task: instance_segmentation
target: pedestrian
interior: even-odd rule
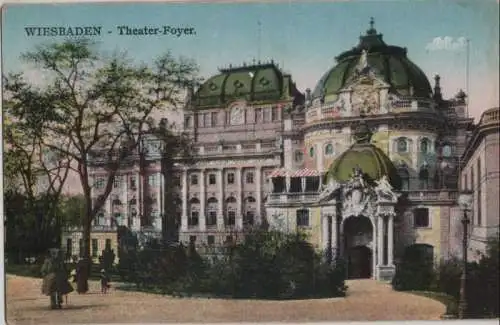
[[[51,249],[46,257],[41,270],[42,275],[44,276],[42,284],[42,294],[50,296],[50,305],[51,309],[61,309],[62,307],[63,296],[67,295],[74,290],[70,283],[68,281],[68,275],[62,255],[59,249]]]
[[[88,282],[83,280],[87,279],[86,275],[88,274],[88,266],[84,259],[82,258],[77,262],[76,269],[76,275],[75,277],[77,285],[77,292],[80,294],[88,292]]]
[[[101,269],[100,277],[101,283],[101,292],[105,294],[106,294],[110,286],[109,281],[110,283],[110,279],[105,269]]]

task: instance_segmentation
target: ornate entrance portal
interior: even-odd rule
[[[347,263],[347,272],[348,278],[370,278],[373,273],[373,237],[373,226],[371,220],[363,216],[358,217],[350,217],[345,220],[343,227],[344,249],[344,257]]]

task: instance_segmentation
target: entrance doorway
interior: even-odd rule
[[[348,278],[352,279],[369,278],[372,276],[372,250],[366,246],[362,245],[363,246],[356,246],[349,249],[348,256]]]
[[[364,216],[351,216],[344,221],[343,230],[344,258],[347,268],[347,277],[352,279],[367,278],[371,278],[373,274],[373,236],[373,227],[370,219]]]

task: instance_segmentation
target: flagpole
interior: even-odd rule
[[[467,93],[466,102],[466,116],[468,119],[469,115],[469,101],[470,97],[469,90],[469,69],[470,45],[470,41],[467,37],[466,42],[466,95]]]
[[[258,20],[258,54],[257,58],[259,62],[261,58],[261,22],[262,21]]]

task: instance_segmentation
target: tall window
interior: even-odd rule
[[[215,185],[216,183],[216,175],[214,174],[209,174],[209,185]]]
[[[247,211],[247,212],[244,217],[244,224],[247,225],[253,225],[254,223],[254,212],[252,211]]]
[[[250,184],[254,182],[254,174],[252,172],[248,172],[247,174],[246,172],[246,183],[249,183]]]
[[[191,128],[192,126],[192,120],[191,116],[186,116],[184,122],[185,129],[186,128]]]
[[[105,240],[105,249],[107,250],[111,250],[111,238],[110,240],[109,238]]]
[[[210,125],[211,120],[210,118],[210,114],[208,113],[204,113],[203,115],[205,127],[209,127]]]
[[[97,257],[98,255],[98,240],[96,239],[92,239],[92,257]]]
[[[198,176],[196,175],[191,175],[190,180],[191,178],[191,185],[197,185],[198,183]]]
[[[314,152],[315,154],[314,150],[314,147],[310,147],[309,152],[310,157],[314,157]]]
[[[429,210],[426,208],[418,208],[414,209],[414,226],[417,228],[425,228],[429,227],[430,223],[429,218]]]
[[[430,141],[426,138],[425,138],[421,140],[420,145],[420,151],[425,154],[429,152],[429,147]]]
[[[409,178],[409,174],[408,170],[404,167],[400,167],[399,169],[398,167],[398,173],[401,179],[401,190],[404,191],[409,191],[410,185]]]
[[[105,224],[104,212],[103,214],[102,212],[98,214],[96,219],[97,223],[97,225],[102,226]]]
[[[227,214],[227,219],[226,221],[228,226],[233,226],[235,225],[236,217],[236,213],[233,209],[229,209],[228,213]]]
[[[259,123],[262,122],[262,108],[255,108],[255,123]]]
[[[271,118],[271,112],[270,108],[264,108],[263,112],[264,114],[263,121],[265,122],[269,122]]]
[[[213,210],[210,210],[208,213],[208,215],[206,225],[209,226],[215,226],[217,222],[216,223],[217,212]]]
[[[452,149],[451,145],[447,144],[443,146],[442,150],[442,154],[443,156],[449,158],[447,157],[451,157],[452,153]]]
[[[71,238],[67,238],[66,243],[66,257],[68,258],[72,256],[73,255],[72,244],[72,240]]]
[[[333,153],[333,145],[330,143],[326,145],[325,150],[325,155],[332,155]]]
[[[301,163],[303,160],[303,155],[302,151],[298,150],[295,153],[295,162],[297,163]]]
[[[212,126],[216,126],[218,125],[217,116],[217,112],[212,112],[211,115],[211,124]]]
[[[188,226],[197,226],[199,221],[199,212],[197,211],[191,211],[191,214],[188,219]]]
[[[120,188],[121,186],[122,181],[122,177],[120,176],[116,176],[114,177],[113,186],[115,188]]]
[[[104,187],[104,183],[105,181],[103,177],[97,177],[94,184],[95,188],[99,189]]]
[[[215,236],[211,235],[208,235],[207,238],[207,244],[211,246],[215,244]]]
[[[298,227],[305,227],[309,226],[309,210],[305,209],[300,209],[296,211],[296,222]]]
[[[130,176],[130,185],[131,189],[136,189],[137,187],[137,185],[136,181],[137,181],[135,176]]]
[[[481,186],[482,182],[481,177],[482,177],[481,168],[481,162],[480,158],[478,158],[477,163],[477,212],[477,223],[480,227],[481,226],[482,220],[482,199]]]
[[[272,108],[272,121],[277,121],[279,118],[278,107],[274,106]]]
[[[158,174],[150,174],[152,175],[148,175],[148,182],[149,186],[156,186],[158,183]]]
[[[230,184],[234,184],[234,173],[228,173],[227,176],[227,183]]]

